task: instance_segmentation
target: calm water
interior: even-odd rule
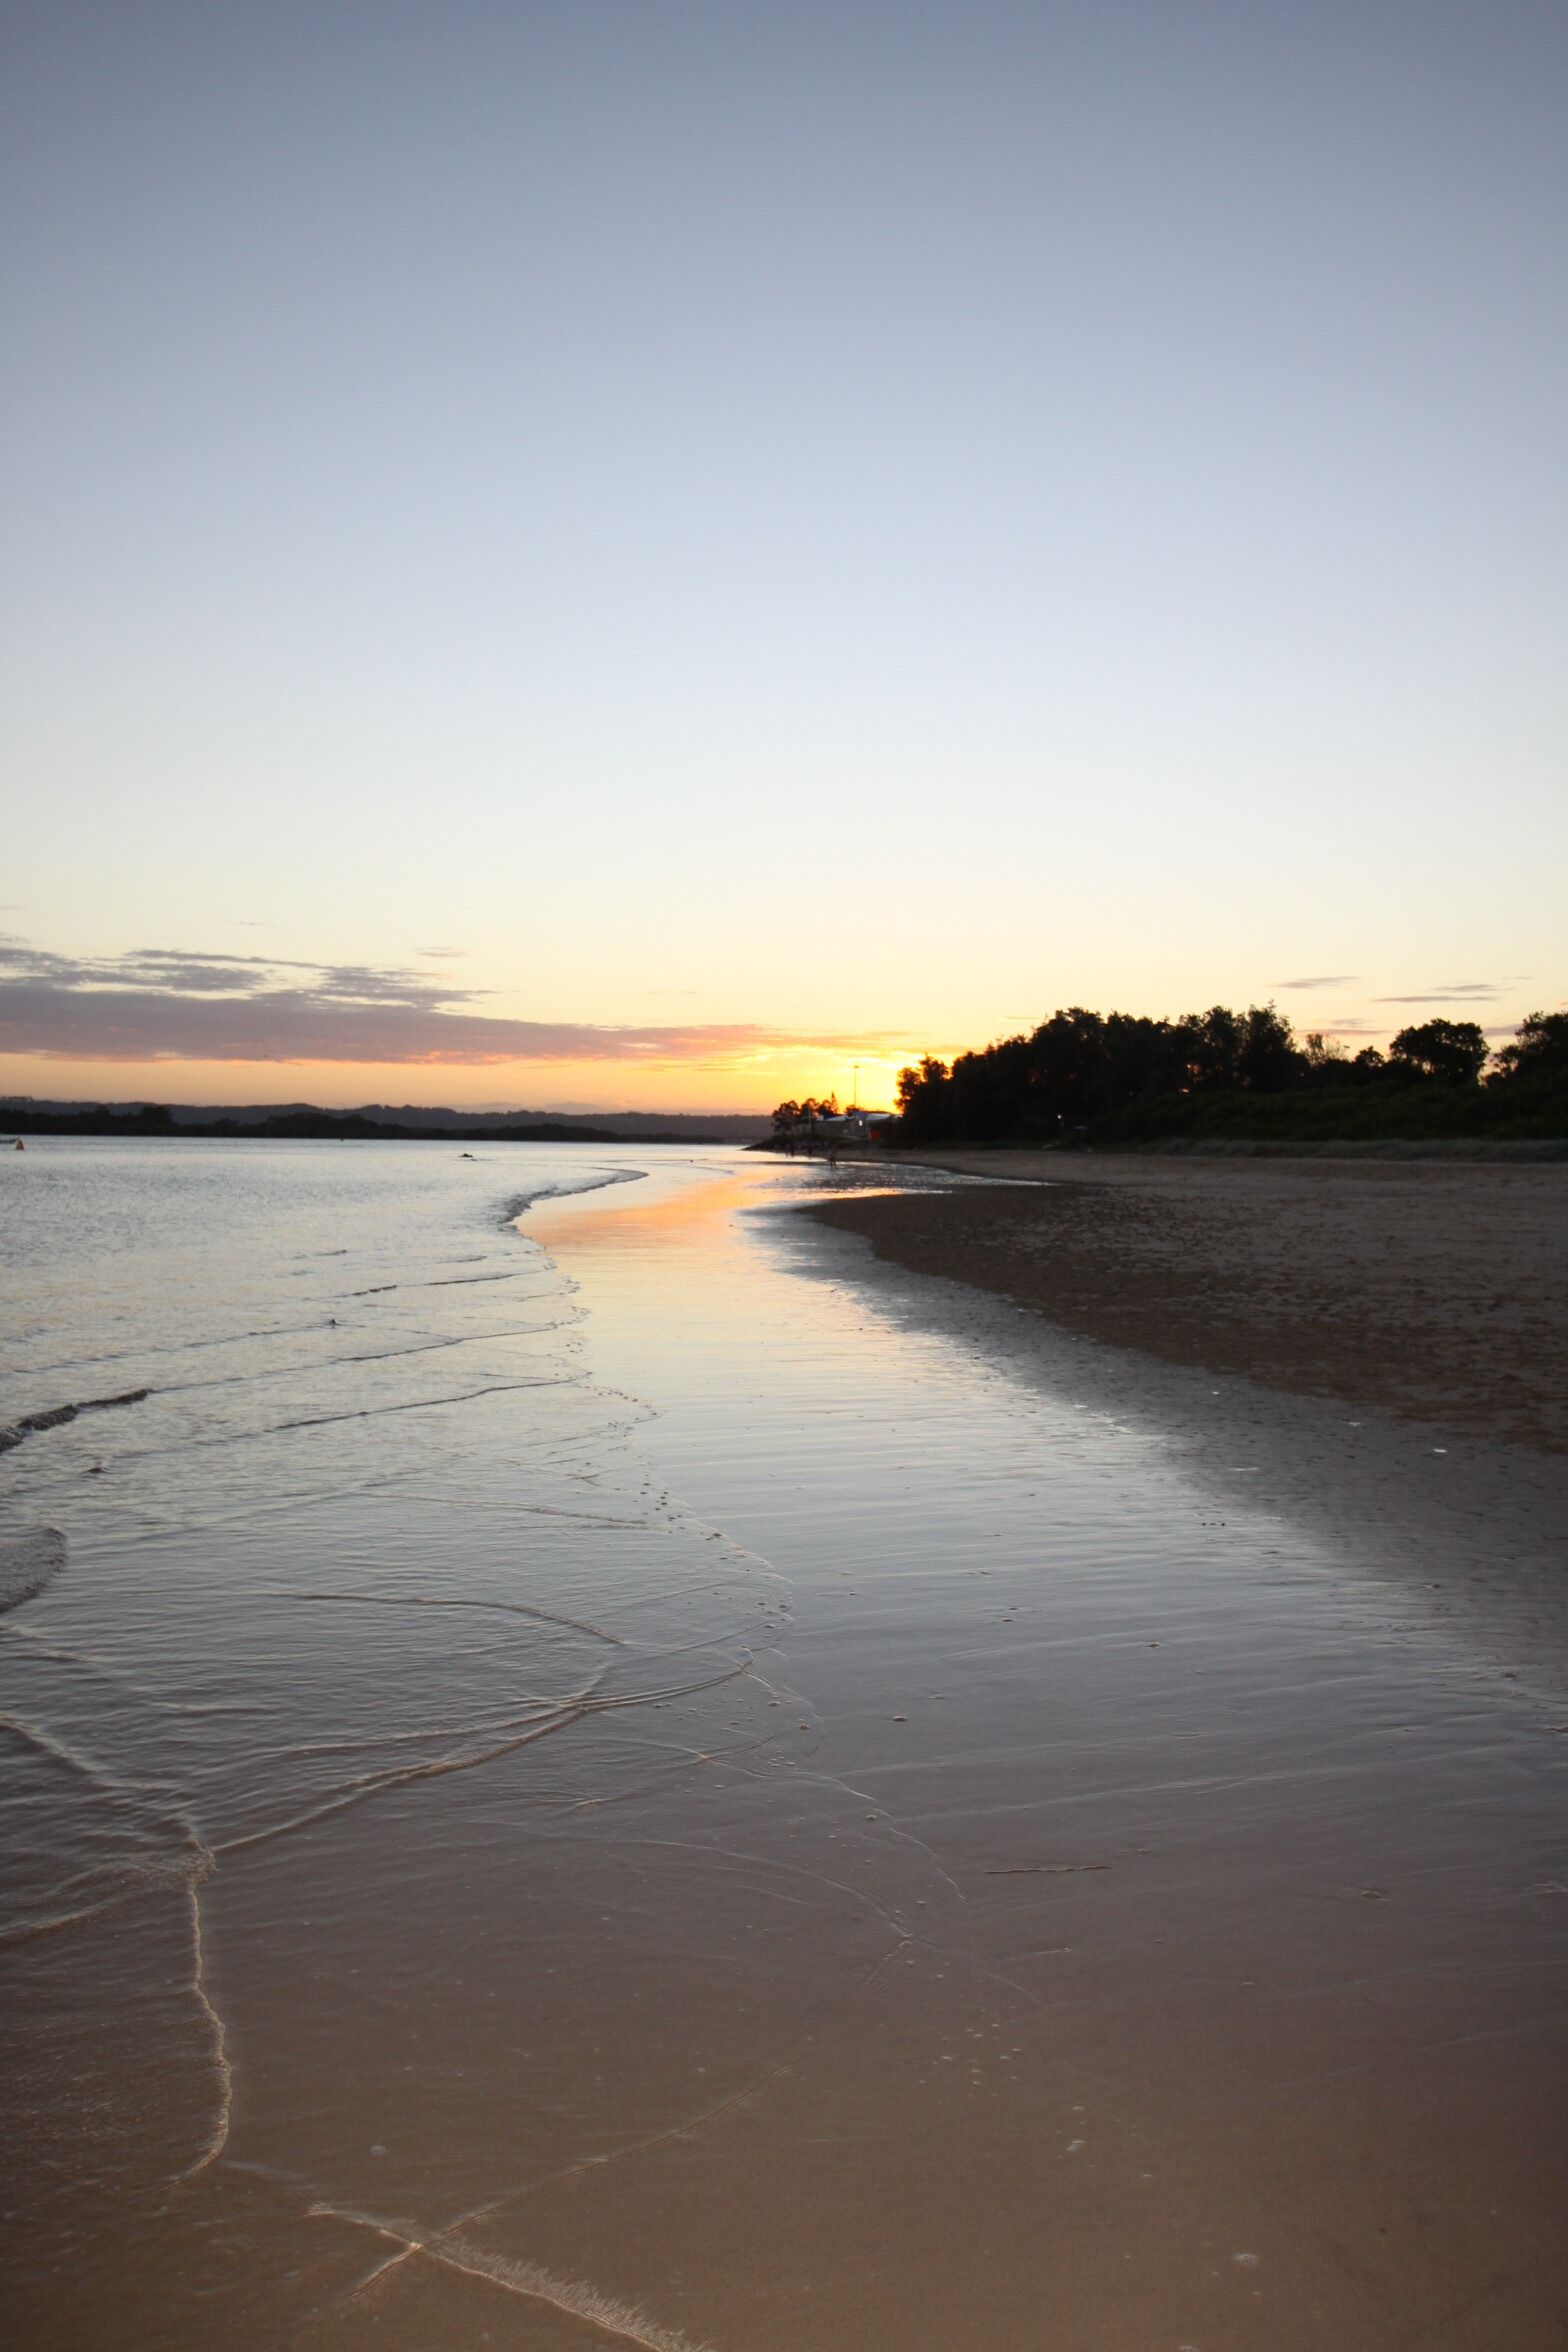
[[[1547,1898],[1562,1744],[1536,1709],[1264,1512],[1222,1524],[1155,1445],[814,1273],[789,1203],[821,1172],[676,1150],[39,1142],[4,1167],[8,1358],[0,1400],[9,1590],[38,1589],[0,1620],[6,1790],[3,1926],[13,2062],[10,2295],[19,2341],[58,2346],[434,2345],[840,2347],[1542,2343],[1554,2340],[1548,2048],[1563,1912]],[[1438,2333],[1479,2292],[1493,2333]]]

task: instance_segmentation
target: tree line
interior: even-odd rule
[[[1498,1052],[1476,1022],[1435,1018],[1401,1029],[1385,1051],[1371,1045],[1351,1054],[1334,1038],[1316,1030],[1299,1038],[1273,1003],[1239,1012],[1220,1005],[1173,1019],[1061,1009],[1033,1030],[958,1056],[950,1065],[930,1056],[902,1072],[898,1085],[897,1138],[907,1143],[1133,1143],[1185,1136],[1291,1140],[1489,1134],[1501,1137],[1568,1137],[1568,1013],[1532,1013]]]
[[[840,1105],[835,1091],[820,1099],[808,1096],[798,1101],[790,1098],[777,1105],[772,1114],[772,1123],[776,1135],[812,1126],[820,1119],[840,1117]]]

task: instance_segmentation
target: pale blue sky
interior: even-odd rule
[[[743,1102],[839,1075],[840,1043],[774,1052],[765,1037],[975,1044],[1073,1001],[1160,1013],[1275,994],[1300,1025],[1399,1026],[1409,996],[1500,1024],[1564,997],[1565,12],[1560,7],[671,5],[74,6],[4,9],[8,820],[1,923],[33,950],[97,964],[146,948],[414,971],[473,990],[472,1015],[672,1032],[635,1070],[641,1100]],[[421,1099],[632,1099],[576,1051],[397,1077]],[[384,1093],[396,1062],[280,1070],[199,1058],[157,1077],[164,1096]],[[147,1063],[94,1050],[77,1063],[13,1055],[0,1084],[37,1093],[152,1091]],[[172,999],[166,1051],[193,1051]]]

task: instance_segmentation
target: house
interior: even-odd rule
[[[894,1114],[888,1111],[855,1109],[832,1115],[819,1114],[809,1122],[801,1122],[787,1132],[787,1140],[793,1145],[826,1150],[876,1143],[893,1121]]]

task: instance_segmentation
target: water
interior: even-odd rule
[[[18,2337],[37,2346],[644,2344],[663,2347],[1195,2344],[1410,2343],[1485,2272],[1512,2345],[1542,2343],[1536,2275],[1552,2237],[1541,2058],[1561,1915],[1543,1897],[1560,1755],[1537,1711],[1266,1511],[1219,1518],[1151,1441],[898,1316],[824,1263],[782,1208],[822,1172],[678,1149],[209,1143],[32,1145],[5,1173],[10,1352],[0,1399],[12,1608],[0,1621],[8,1837],[1,1889],[14,2066],[11,2295]]]

